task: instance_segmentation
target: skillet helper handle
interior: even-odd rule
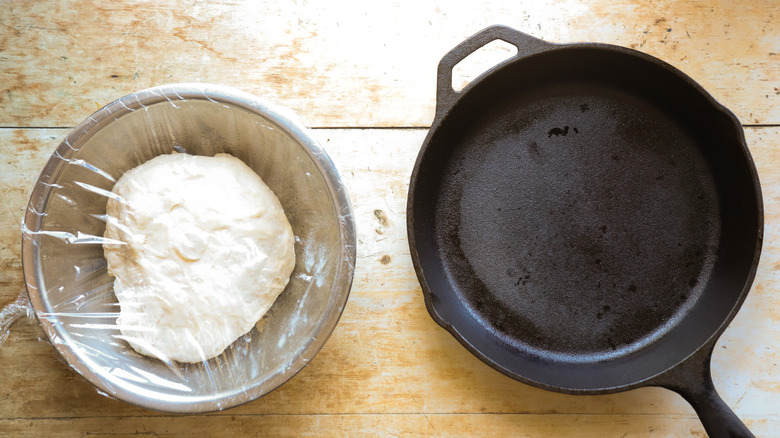
[[[501,40],[513,45],[519,50],[514,57],[502,62],[501,65],[509,61],[537,53],[553,47],[553,43],[548,43],[542,40],[503,25],[495,25],[486,28],[466,39],[446,54],[439,63],[437,73],[437,96],[435,120],[439,119],[454,105],[460,94],[452,88],[452,70],[460,62],[474,52],[492,41]]]
[[[656,384],[676,392],[684,398],[691,404],[698,415],[708,435],[713,438],[755,437],[752,433],[723,400],[717,392],[712,381],[710,364],[715,342],[711,342],[709,346],[706,346],[675,368],[664,374]]]

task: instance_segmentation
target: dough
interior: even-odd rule
[[[115,277],[114,290],[121,307],[117,323],[123,336],[137,352],[164,360],[199,362],[219,355],[235,340],[250,330],[267,311],[288,283],[295,261],[293,232],[278,199],[253,170],[238,159],[227,154],[218,154],[213,157],[173,154],[159,156],[125,173],[115,185],[107,205],[108,218],[105,237],[127,244],[103,244],[109,273]]]

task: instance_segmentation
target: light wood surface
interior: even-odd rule
[[[20,222],[32,186],[49,155],[69,129],[99,107],[127,93],[162,83],[197,81],[231,85],[292,108],[314,129],[312,133],[330,154],[349,190],[357,223],[358,253],[354,285],[345,312],[325,347],[298,376],[264,398],[236,408],[210,415],[180,416],[151,412],[103,396],[60,361],[34,321],[19,320],[0,349],[0,436],[535,436],[704,436],[704,431],[690,406],[678,395],[656,387],[603,396],[570,396],[536,389],[505,377],[472,356],[428,316],[409,256],[405,225],[406,192],[413,163],[433,115],[436,66],[441,56],[469,35],[492,23],[506,24],[552,42],[597,41],[632,47],[663,59],[688,73],[740,118],[761,179],[766,212],[764,248],[753,291],[717,345],[712,364],[715,383],[723,398],[758,436],[780,436],[780,262],[780,2],[755,0],[746,2],[579,0],[458,2],[254,2],[237,0],[232,2],[173,1],[94,4],[80,1],[0,2],[0,306],[12,302],[23,289],[20,255]],[[472,77],[490,64],[489,60],[475,63],[464,75]]]
[[[551,42],[598,41],[634,48],[661,58],[688,73],[747,124],[780,123],[780,106],[776,105],[780,84],[778,72],[780,22],[778,0],[754,0],[742,2],[695,0],[604,0],[472,1],[466,4],[427,0],[366,2],[361,0],[276,2],[270,1],[137,1],[102,3],[79,0],[68,1],[0,2],[0,85],[0,126],[73,126],[101,105],[127,93],[166,82],[212,82],[243,88],[291,107],[314,127],[369,127],[428,126],[432,118],[436,65],[443,54],[470,35],[491,24],[505,24]]]

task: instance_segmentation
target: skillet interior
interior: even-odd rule
[[[760,201],[753,168],[737,120],[688,79],[666,66],[625,50],[588,45],[559,48],[510,63],[475,83],[431,131],[413,176],[412,230],[415,262],[425,279],[426,301],[435,318],[475,354],[504,373],[538,386],[570,392],[601,392],[633,386],[677,364],[724,328],[750,287],[760,232]]]

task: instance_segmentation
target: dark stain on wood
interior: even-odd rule
[[[377,209],[375,210],[374,211],[374,215],[378,221],[381,226],[384,227],[388,226],[388,220],[386,215],[382,210],[378,209]]]

